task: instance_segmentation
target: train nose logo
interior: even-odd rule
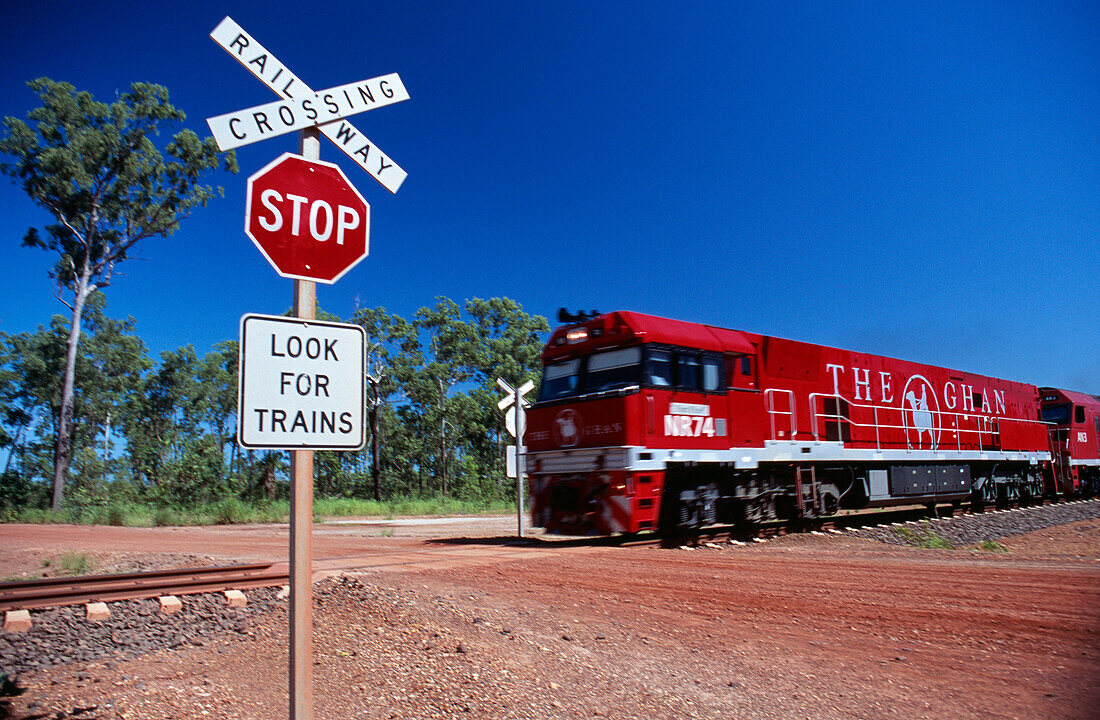
[[[577,411],[570,409],[565,409],[558,413],[555,419],[553,429],[554,435],[560,447],[572,447],[577,445],[580,440],[581,417]]]
[[[914,375],[908,380],[903,391],[903,422],[909,449],[920,449],[937,450],[940,428],[940,409],[935,391],[927,379],[920,375]]]

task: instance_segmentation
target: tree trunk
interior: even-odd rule
[[[442,379],[439,380],[440,394],[439,406],[441,427],[440,444],[440,461],[442,492],[443,496],[446,496],[448,491],[448,476],[446,438],[446,434],[445,405],[444,384]]]
[[[275,475],[274,462],[270,461],[265,464],[263,480],[263,485],[268,502],[274,502],[276,493],[275,490]]]
[[[62,509],[64,488],[72,456],[75,369],[81,329],[82,314],[89,287],[89,273],[86,265],[81,275],[77,278],[74,296],[72,321],[67,342],[66,363],[64,373],[57,441],[55,448],[53,491],[51,508],[54,513]]]
[[[104,448],[103,452],[104,472],[104,482],[107,482],[109,473],[108,470],[110,445],[111,427],[111,418],[110,413],[108,410],[106,414],[104,437]]]
[[[30,421],[28,423],[20,426],[11,446],[6,462],[3,474],[7,475],[10,470],[13,460],[18,451],[20,452],[23,433],[29,425]]]

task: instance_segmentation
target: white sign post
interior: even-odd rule
[[[240,446],[253,449],[359,450],[365,445],[366,429],[364,404],[365,332],[361,326],[295,319],[286,317],[249,314],[242,317],[240,325],[240,352],[238,432]]]
[[[519,538],[524,536],[524,496],[525,492],[524,483],[525,476],[523,439],[526,428],[525,409],[530,404],[523,396],[534,388],[533,382],[527,381],[517,388],[500,378],[496,379],[497,384],[507,394],[498,403],[498,408],[505,412],[506,430],[516,439],[517,445],[506,447],[506,477],[516,478],[517,496],[517,521]]]

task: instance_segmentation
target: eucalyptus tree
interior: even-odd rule
[[[221,447],[230,446],[229,473],[233,473],[238,450],[236,439],[236,419],[238,384],[239,340],[229,340],[219,343],[203,357],[198,368],[197,375],[201,390],[197,410],[205,426],[216,434]]]
[[[27,83],[43,103],[28,114],[29,123],[10,116],[4,118],[5,135],[0,140],[0,153],[11,157],[0,168],[53,218],[43,234],[33,227],[24,235],[24,245],[46,249],[59,258],[51,273],[59,298],[71,310],[54,458],[52,507],[60,510],[73,449],[73,414],[75,369],[84,306],[90,293],[110,285],[117,265],[127,259],[140,240],[171,236],[181,220],[222,192],[200,182],[203,176],[221,167],[236,173],[237,163],[232,152],[221,157],[213,138],[201,139],[188,128],[176,132],[161,151],[155,141],[161,130],[176,128],[186,119],[184,113],[170,104],[166,88],[152,83],[134,83],[112,103],[96,101],[89,92],[79,92],[71,84],[42,77]]]
[[[134,333],[133,321],[112,319],[103,314],[104,298],[100,292],[89,297],[83,319],[85,342],[81,344],[75,368],[77,391],[73,399],[72,430],[79,445],[86,450],[85,459],[95,460],[100,476],[110,463],[112,428],[124,427],[140,398],[145,374],[151,365],[144,344]],[[48,327],[4,337],[4,350],[0,372],[0,401],[3,407],[2,417],[16,430],[8,461],[19,460],[19,471],[26,480],[49,475],[48,446],[54,446],[61,409],[62,372],[68,331],[66,318],[56,314]]]
[[[439,456],[436,471],[440,476],[442,494],[448,494],[451,451],[448,446],[448,437],[453,442],[458,433],[455,423],[448,421],[448,399],[456,386],[472,379],[478,356],[477,339],[473,329],[461,316],[461,307],[449,298],[437,297],[435,307],[421,307],[415,314],[415,326],[427,335],[427,358],[414,386],[410,388],[412,398],[419,404],[425,420],[438,431]]]
[[[472,427],[467,440],[471,454],[476,461],[479,478],[494,477],[498,494],[503,490],[505,441],[503,416],[495,405],[501,394],[495,380],[500,377],[516,388],[529,380],[537,383],[540,375],[540,358],[549,324],[545,317],[526,313],[518,301],[505,297],[494,297],[489,299],[475,298],[466,301],[465,308],[476,338],[476,358],[472,378],[478,385],[468,393],[473,400],[470,412],[476,414],[471,419]]]
[[[366,356],[365,360],[367,395],[365,399],[369,431],[371,435],[371,462],[372,490],[375,500],[382,501],[381,487],[383,422],[386,407],[402,396],[401,378],[408,378],[411,371],[422,359],[414,325],[397,315],[391,315],[382,307],[356,309],[351,321],[363,327],[366,335]]]

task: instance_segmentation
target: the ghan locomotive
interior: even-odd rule
[[[1100,398],[863,353],[629,312],[575,316],[553,333],[543,353],[544,371],[538,399],[527,413],[527,462],[534,523],[559,534],[600,534],[680,531],[717,523],[756,523],[773,519],[812,519],[835,514],[839,509],[911,504],[1007,503],[1100,492]]]

